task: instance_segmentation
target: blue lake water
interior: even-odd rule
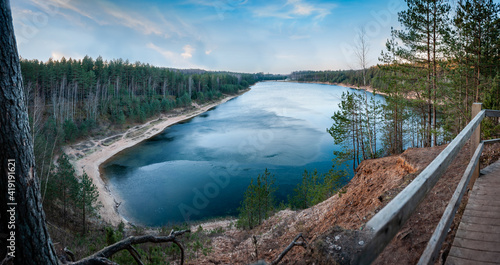
[[[255,84],[250,91],[190,120],[169,127],[156,136],[121,152],[101,166],[112,192],[124,199],[119,212],[132,222],[152,226],[160,226],[179,222],[199,220],[220,216],[236,215],[244,193],[251,180],[267,168],[276,178],[278,201],[286,201],[287,197],[301,180],[304,169],[311,171],[316,169],[321,173],[326,172],[332,167],[333,151],[337,148],[326,130],[332,123],[330,118],[336,110],[343,91],[358,93],[364,92],[343,87],[330,85],[278,82],[263,82]]]

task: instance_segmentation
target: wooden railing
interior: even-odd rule
[[[418,264],[434,264],[458,207],[467,187],[472,187],[479,174],[478,162],[485,143],[491,143],[500,141],[499,139],[480,142],[480,124],[484,117],[500,117],[500,111],[494,110],[481,110],[482,103],[474,103],[472,110],[473,119],[447,147],[401,192],[389,203],[367,222],[364,231],[370,234],[370,238],[361,252],[354,260],[355,264],[371,264],[388,244],[414,212],[417,207],[431,189],[432,189],[470,137],[471,139],[472,158],[447,207],[437,227],[421,257]]]

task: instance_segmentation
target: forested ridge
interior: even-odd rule
[[[182,70],[157,67],[138,62],[130,63],[121,59],[105,61],[100,56],[95,60],[88,56],[80,60],[63,58],[59,60],[50,59],[46,62],[25,59],[20,61],[28,104],[32,116],[41,115],[45,111],[56,125],[77,126],[84,128],[92,126],[95,122],[103,120],[115,124],[120,124],[131,119],[142,122],[147,118],[161,111],[167,111],[176,107],[189,106],[194,99],[199,103],[219,98],[224,94],[234,94],[243,89],[247,88],[256,82],[271,77],[263,74],[247,74],[224,72],[210,72],[202,70]],[[66,130],[65,140],[72,140],[74,136],[71,130]]]

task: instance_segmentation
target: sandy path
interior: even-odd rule
[[[122,134],[116,135],[99,140],[89,140],[70,146],[64,147],[64,152],[74,159],[70,160],[79,176],[85,171],[90,178],[91,176],[99,191],[99,200],[103,206],[100,210],[100,215],[103,220],[113,225],[117,225],[121,222],[128,223],[119,213],[118,208],[121,201],[116,194],[112,194],[108,187],[106,182],[102,179],[99,170],[99,166],[107,160],[119,152],[135,145],[142,141],[162,132],[167,127],[184,120],[189,119],[207,111],[212,108],[229,100],[239,95],[233,95],[225,98],[215,103],[199,106],[196,103],[195,110],[188,113],[172,117],[163,115],[159,118],[157,118],[142,125],[131,128]]]

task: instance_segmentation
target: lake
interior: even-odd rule
[[[220,216],[237,215],[237,209],[250,180],[263,173],[266,168],[275,176],[278,189],[276,195],[278,201],[286,201],[287,197],[301,180],[304,169],[311,171],[316,169],[321,173],[326,172],[332,167],[333,151],[338,148],[326,130],[332,123],[330,118],[337,109],[342,93],[346,91],[364,93],[353,89],[331,85],[281,82],[259,82],[250,91],[194,118],[166,128],[163,132],[131,148],[124,150],[103,164],[101,168],[112,192],[124,200],[119,208],[121,214],[130,222],[151,226],[159,226],[187,221],[201,220]],[[351,165],[346,168],[352,173]]]

